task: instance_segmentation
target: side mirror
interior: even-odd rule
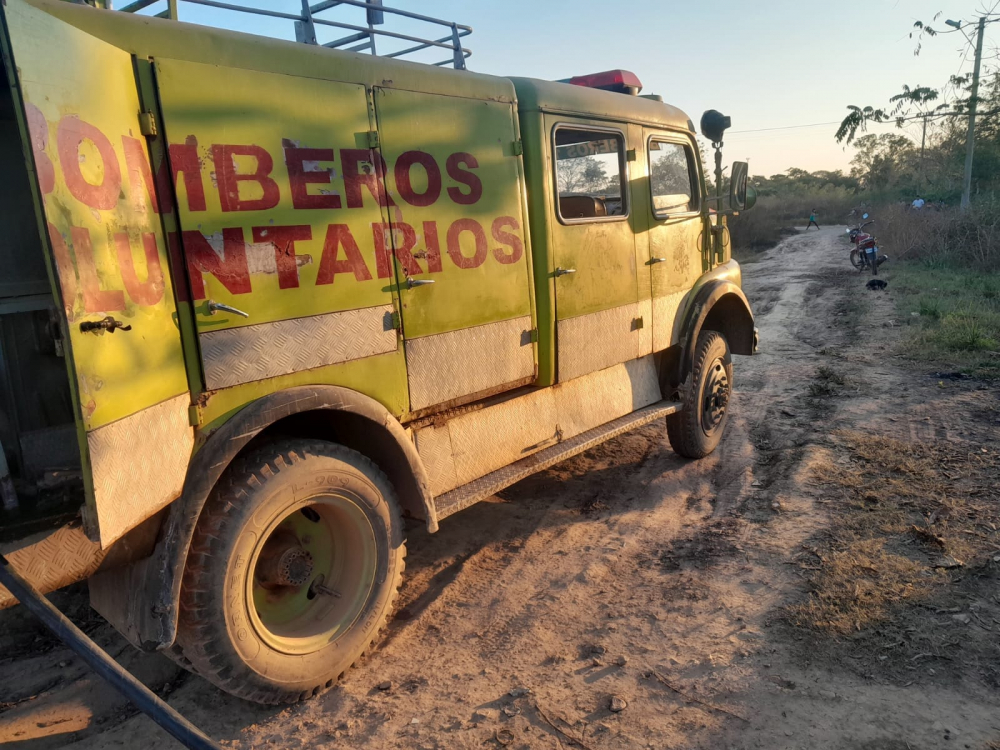
[[[755,204],[757,197],[756,189],[748,183],[748,162],[734,162],[731,170],[730,193],[730,207],[737,211],[748,210]]]

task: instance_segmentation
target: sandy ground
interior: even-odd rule
[[[113,654],[210,735],[233,748],[774,748],[897,750],[993,747],[1000,739],[1000,662],[996,630],[988,620],[956,621],[953,612],[915,605],[890,610],[856,637],[790,625],[787,610],[808,597],[811,568],[802,553],[825,534],[839,512],[825,487],[811,480],[811,467],[835,450],[830,437],[839,429],[881,432],[926,445],[996,452],[997,394],[974,381],[943,382],[895,355],[900,335],[890,291],[870,293],[849,265],[841,234],[831,229],[797,235],[745,266],[745,287],[759,320],[762,354],[736,360],[736,391],[729,431],[719,452],[701,462],[684,461],[671,452],[662,423],[647,426],[538,475],[446,521],[435,536],[410,528],[407,575],[399,610],[380,649],[363,659],[340,685],[308,703],[279,709],[257,707],[227,696],[161,657],[138,654],[87,608],[85,587],[61,591],[52,598]],[[125,747],[152,750],[177,746],[18,610],[0,613],[0,743],[15,749]],[[951,650],[917,654],[902,642],[872,648],[872,637],[895,624],[937,622]],[[839,396],[824,399],[809,391],[818,367],[833,361],[849,379]],[[1000,561],[980,569],[981,597],[997,599]],[[963,658],[962,646],[978,626],[976,658]],[[613,697],[625,701],[624,711],[608,710]]]

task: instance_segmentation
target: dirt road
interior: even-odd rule
[[[849,265],[842,237],[833,229],[795,236],[744,267],[746,290],[758,316],[762,354],[737,360],[733,418],[721,450],[699,463],[672,454],[661,423],[628,434],[513,487],[448,520],[435,536],[411,528],[406,582],[399,611],[381,648],[361,661],[339,686],[308,703],[282,709],[259,708],[228,697],[161,658],[136,654],[88,609],[83,588],[59,593],[57,603],[206,732],[237,748],[725,748],[902,750],[1000,747],[1000,699],[1000,554],[977,563],[938,564],[913,543],[914,577],[892,600],[881,561],[900,556],[887,547],[862,566],[848,598],[867,603],[854,609],[832,595],[835,573],[854,543],[837,546],[856,516],[844,516],[867,464],[850,453],[850,436],[877,436],[880,444],[974,459],[976,483],[969,495],[996,504],[995,481],[981,474],[997,464],[998,397],[975,381],[942,379],[896,356],[902,321],[895,320],[891,269],[887,294],[870,293]],[[175,746],[143,716],[136,714],[18,611],[0,613],[0,741],[15,749],[133,747],[145,750]],[[888,475],[858,501],[884,509],[882,488],[911,486]],[[1000,550],[995,527],[974,532]],[[817,616],[831,607],[851,620]],[[608,710],[613,696],[626,702],[620,713]],[[855,529],[862,546],[873,542]]]

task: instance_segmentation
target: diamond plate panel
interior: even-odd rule
[[[88,577],[96,571],[107,553],[100,545],[88,539],[81,528],[62,527],[33,543],[15,550],[1,549],[13,568],[23,576],[36,588],[44,594]],[[0,586],[0,610],[18,602],[5,587]]]
[[[446,424],[440,427],[430,426],[417,429],[414,434],[415,445],[429,479],[431,492],[436,495],[456,487],[454,464],[449,426]]]
[[[406,344],[406,359],[409,383],[411,410],[418,410],[529,377],[534,373],[534,355],[529,333],[532,326],[530,315],[504,321],[408,340]]]
[[[598,312],[558,321],[557,330],[558,381],[563,382],[636,358],[639,354],[640,339],[639,334],[642,329],[637,329],[633,323],[640,314],[638,302]]]
[[[191,397],[186,393],[89,433],[87,437],[92,471],[100,544],[105,548],[129,530],[177,498],[181,493],[194,443],[193,428],[189,425],[188,411]]]
[[[570,382],[534,391],[485,408],[457,416],[440,426],[429,426],[415,430],[416,445],[429,475],[433,494],[439,495],[520,460],[534,452],[546,449],[558,440],[564,441],[659,401],[661,397],[655,365],[651,355],[583,376]]]
[[[681,320],[680,316],[688,294],[687,290],[655,298],[652,301],[652,319],[653,351],[661,351],[668,348],[679,340],[680,333],[678,329]]]
[[[203,333],[199,337],[208,389],[214,390],[393,351],[397,349],[397,334],[392,325],[392,305],[380,306]]]
[[[662,398],[653,357],[648,356],[610,367],[587,376],[559,385],[554,391],[557,413],[564,440],[574,436],[656,402]]]
[[[679,403],[660,402],[583,433],[573,438],[547,448],[438,497],[435,502],[438,518],[442,519],[496,493],[522,479],[628,431],[678,411],[681,407]]]
[[[558,426],[555,403],[551,389],[544,389],[464,416],[449,422],[455,469],[455,486],[466,483],[526,456],[557,441]]]

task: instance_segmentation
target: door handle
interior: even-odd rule
[[[433,284],[436,282],[433,280],[420,280],[409,278],[406,279],[407,288],[411,289],[417,287]]]
[[[215,315],[218,311],[226,312],[240,316],[244,318],[249,318],[249,314],[229,305],[209,300],[208,303],[208,315]]]
[[[85,333],[90,332],[101,333],[106,332],[113,333],[117,330],[128,331],[132,330],[131,325],[126,325],[116,319],[112,316],[108,316],[99,321],[85,321],[80,324],[80,330]]]
[[[576,273],[576,269],[564,268],[560,268],[556,267],[554,274],[557,277],[568,274]]]
[[[647,263],[648,265],[652,265],[664,262],[666,262],[667,258],[651,257]]]

